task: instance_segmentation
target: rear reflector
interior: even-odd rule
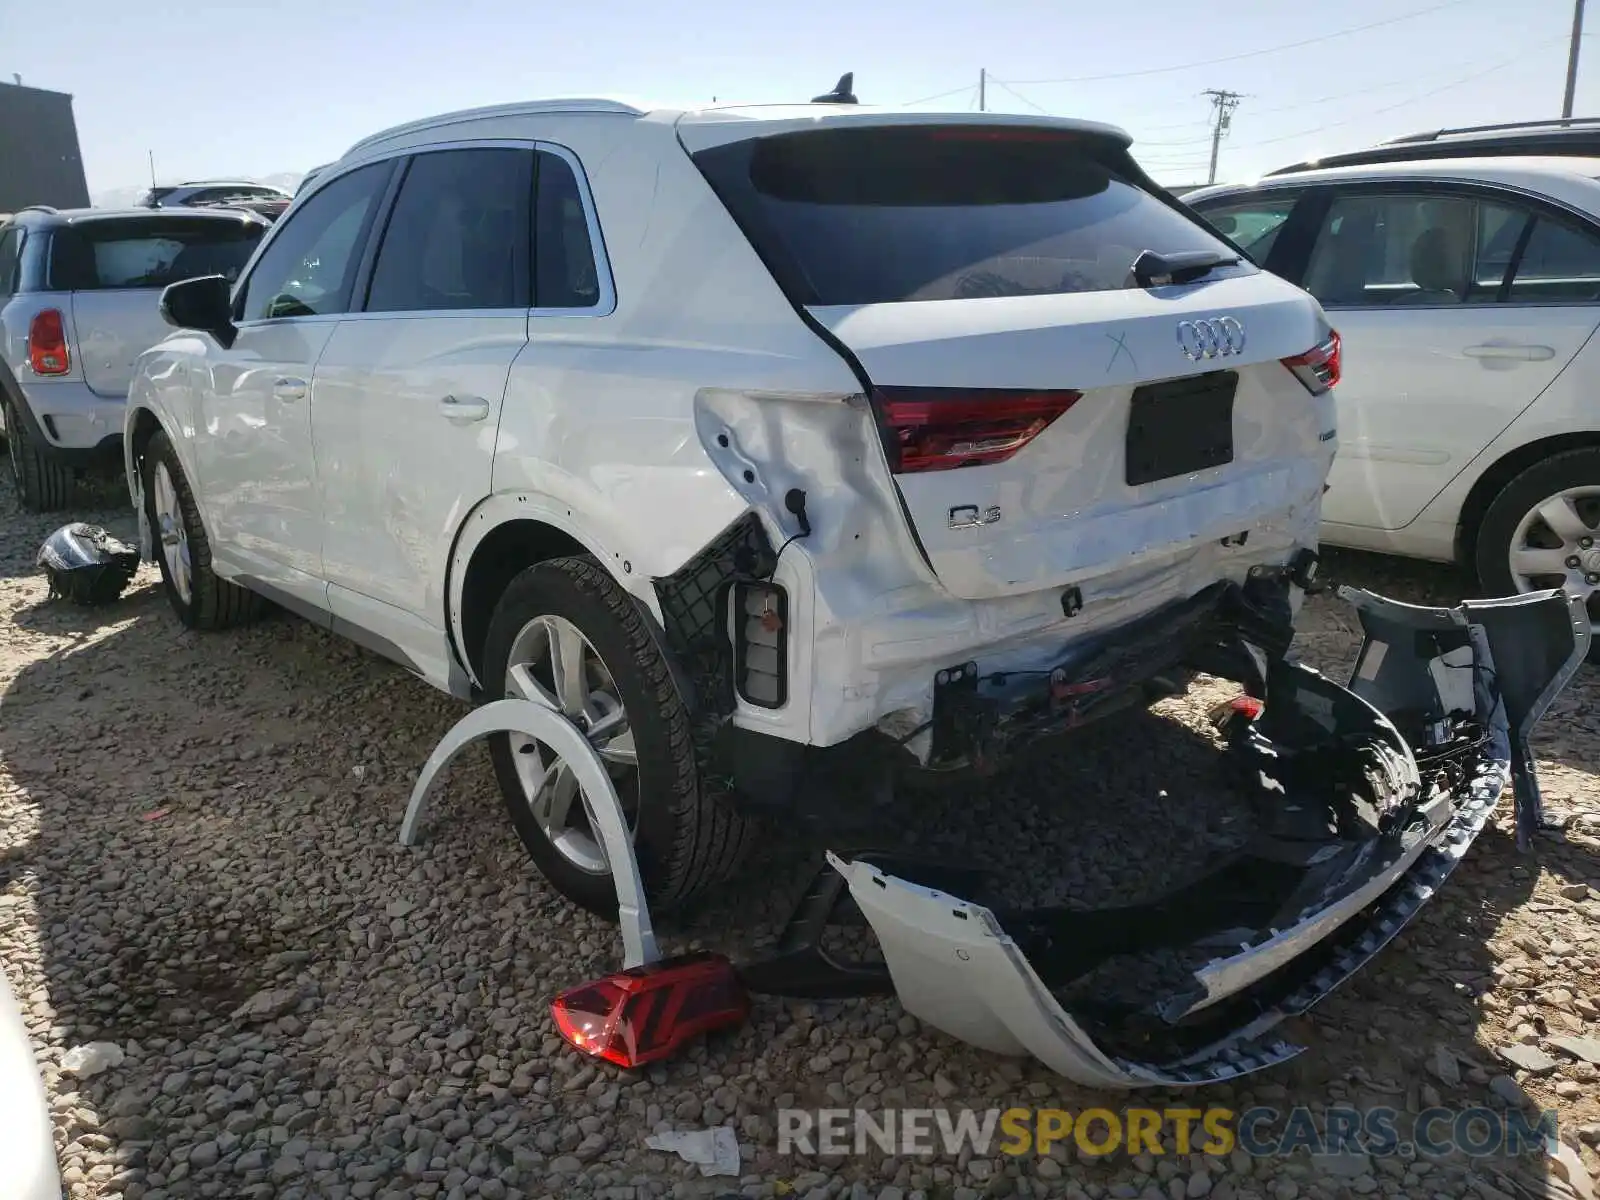
[[[886,430],[886,447],[892,471],[903,474],[998,463],[1011,458],[1082,397],[1080,391],[1032,391],[1016,389],[959,389],[904,387],[887,387],[874,390],[881,421]]]
[[[670,1056],[686,1042],[705,1033],[742,1024],[749,1015],[749,999],[731,964],[720,955],[700,952],[617,973],[563,992],[552,1003],[551,1012],[560,1035],[578,1050],[631,1069]]]
[[[1305,353],[1282,359],[1283,364],[1293,372],[1312,395],[1319,395],[1329,390],[1339,382],[1341,375],[1342,341],[1337,331],[1332,331],[1326,340]]]
[[[62,313],[55,309],[44,309],[35,315],[31,323],[28,336],[28,350],[30,366],[36,375],[59,375],[67,373],[70,368],[70,360],[65,336]]]

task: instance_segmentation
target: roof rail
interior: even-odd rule
[[[1327,168],[1458,158],[1494,158],[1510,156],[1571,158],[1600,158],[1600,123],[1583,128],[1492,131],[1470,137],[1390,142],[1354,151],[1333,153],[1281,167],[1266,173],[1269,177]]]
[[[1591,127],[1600,126],[1600,118],[1551,118],[1551,119],[1448,128],[1414,134],[1393,139],[1383,144],[1394,145],[1436,141],[1441,137],[1541,129],[1559,130],[1576,127]]]
[[[630,116],[644,116],[647,111],[622,101],[603,98],[572,98],[508,103],[446,113],[398,125],[369,136],[352,145],[345,153],[345,157],[392,138],[458,123],[501,116],[566,113],[605,113]]]

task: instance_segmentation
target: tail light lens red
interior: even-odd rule
[[[1068,390],[966,389],[887,387],[874,390],[881,421],[886,430],[886,445],[892,470],[902,474],[998,463],[1011,458],[1081,398],[1081,392]]]
[[[1341,376],[1342,343],[1338,331],[1332,331],[1326,340],[1302,354],[1282,359],[1283,364],[1292,371],[1312,395],[1320,395],[1338,384]]]
[[[30,366],[36,375],[61,375],[70,371],[70,359],[66,339],[62,313],[56,309],[44,309],[35,315],[31,323],[28,336],[28,350]]]
[[[749,1016],[749,999],[730,962],[719,955],[700,952],[617,973],[563,992],[552,1002],[551,1013],[561,1036],[580,1051],[630,1069],[670,1056],[686,1042],[714,1030],[741,1025]]]

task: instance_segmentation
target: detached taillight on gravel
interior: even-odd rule
[[[60,375],[69,372],[70,362],[62,313],[56,309],[43,309],[33,317],[28,333],[28,353],[31,368],[36,375]]]
[[[715,1030],[741,1025],[749,1016],[749,998],[731,963],[719,954],[697,953],[619,972],[565,991],[551,1003],[552,1015],[560,1035],[576,1049],[629,1069],[668,1057],[689,1040]]]
[[[1342,341],[1337,331],[1331,331],[1326,340],[1302,354],[1282,359],[1283,364],[1291,370],[1312,395],[1319,395],[1329,390],[1339,382],[1341,375]]]
[[[899,474],[949,469],[1002,462],[1012,457],[1075,403],[1083,393],[1069,390],[1038,391],[1017,389],[959,389],[912,387],[880,387],[874,391],[892,470]]]

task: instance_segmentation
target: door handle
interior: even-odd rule
[[[307,390],[307,384],[305,380],[291,377],[279,377],[274,380],[272,391],[274,398],[286,402],[298,400],[305,397]]]
[[[448,420],[454,423],[463,424],[478,422],[486,419],[490,411],[490,403],[485,399],[468,396],[446,396],[439,402],[439,412]]]
[[[1548,346],[1527,344],[1486,344],[1466,347],[1464,352],[1467,356],[1480,359],[1490,359],[1524,361],[1544,361],[1553,357],[1555,353],[1554,348]]]

